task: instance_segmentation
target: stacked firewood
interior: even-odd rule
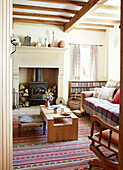
[[[56,103],[57,93],[57,86],[55,84],[54,86],[49,88],[48,91],[50,91],[51,95],[52,93],[53,99],[50,103],[51,104],[56,104],[55,101]]]
[[[19,90],[19,106],[20,108],[25,107],[29,107],[29,93],[27,87],[26,89],[24,85],[20,85]]]

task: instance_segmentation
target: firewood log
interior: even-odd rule
[[[26,97],[22,97],[21,99],[22,101],[26,101],[28,99]]]
[[[24,93],[23,96],[29,96],[29,94],[28,93]]]
[[[56,85],[55,86],[54,84],[53,89],[56,89]]]
[[[29,107],[29,101],[25,101],[25,106],[28,107]]]
[[[25,86],[22,84],[21,84],[19,89],[21,90],[25,90]]]
[[[23,105],[24,108],[26,106],[24,102]]]
[[[24,90],[20,90],[19,93],[24,94]]]
[[[25,89],[25,91],[28,95],[28,89]]]
[[[21,100],[22,94],[22,93],[19,93],[19,97]]]

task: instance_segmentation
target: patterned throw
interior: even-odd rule
[[[46,135],[41,135],[43,134],[42,127],[26,127],[22,128],[22,136],[18,138],[18,126],[17,128],[18,115],[14,115],[13,117],[14,121],[13,120],[14,125],[13,134],[14,132],[13,149],[13,169],[40,170],[60,170],[58,169],[65,170],[81,170],[90,168],[88,163],[90,159],[91,161],[96,156],[90,151],[89,147],[90,145],[90,141],[87,136],[90,134],[91,122],[87,116],[83,116],[82,118],[79,118],[79,139],[76,141],[72,141],[53,143],[46,143],[47,139],[47,132]],[[99,128],[97,124],[97,126],[97,132]],[[109,153],[106,151],[105,149],[105,153]]]
[[[120,106],[119,104],[115,104],[110,102],[107,100],[97,99],[99,98],[87,97],[89,98],[85,98],[84,101],[84,108],[85,112],[90,114],[90,116],[96,115],[98,116],[108,123],[114,126],[120,125],[119,124],[119,106]]]

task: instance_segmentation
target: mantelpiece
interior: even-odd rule
[[[57,53],[62,53],[66,51],[68,49],[66,48],[52,47],[41,47],[27,46],[18,46],[17,48],[17,52],[28,52],[36,50],[34,51],[38,52],[41,51],[44,52],[48,52],[46,53],[51,52],[57,51]]]
[[[65,53],[67,49],[66,48],[44,47],[23,46],[21,46],[19,47],[17,47],[17,49],[13,56],[13,87],[18,93],[19,83],[19,68],[58,68],[59,71],[58,76],[58,97],[62,97],[65,98],[64,94],[67,92],[63,91],[65,82],[64,72],[65,68],[64,64],[65,60],[64,59]]]

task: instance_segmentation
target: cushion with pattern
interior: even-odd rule
[[[94,89],[95,91],[93,95],[94,98],[98,98],[101,88],[96,88]]]
[[[117,88],[112,88],[102,87],[99,93],[98,98],[110,101],[111,102],[112,102],[113,96],[116,89]]]
[[[110,88],[114,88],[119,89],[120,87],[120,81],[113,80],[109,80],[109,82],[108,80],[105,86],[106,87]]]

